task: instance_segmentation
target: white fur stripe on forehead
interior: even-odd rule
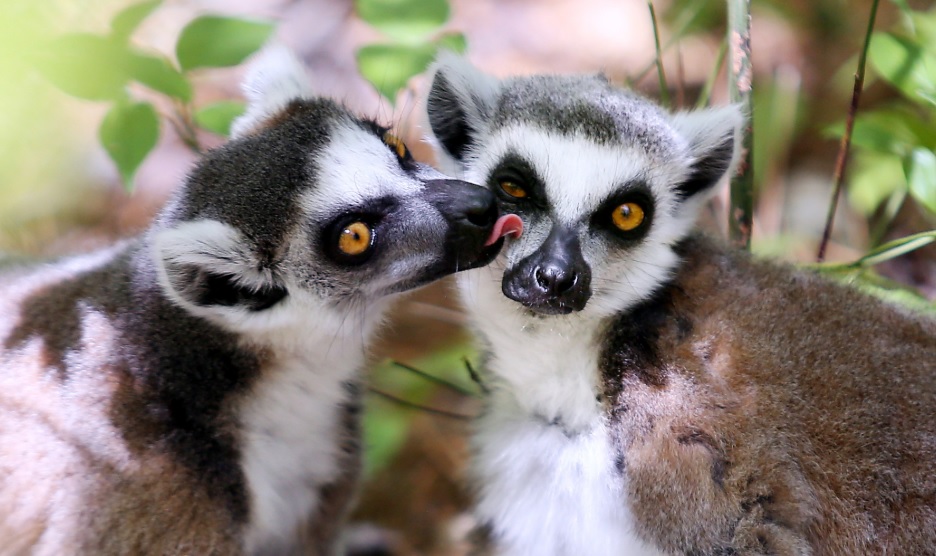
[[[282,111],[292,100],[314,96],[310,80],[302,63],[292,51],[281,45],[266,47],[254,60],[242,84],[242,89],[248,100],[247,112],[232,123],[231,134],[232,139],[246,135],[258,127],[265,121]]]

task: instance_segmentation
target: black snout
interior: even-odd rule
[[[457,270],[473,268],[487,264],[496,256],[503,242],[499,241],[490,246],[484,246],[491,234],[499,213],[494,194],[486,188],[463,181],[450,179],[427,181],[425,187],[426,199],[437,208],[449,226],[445,242],[446,259],[450,260]]]
[[[486,240],[499,214],[494,194],[487,189],[470,183],[457,180],[433,180],[426,183],[426,192],[428,200],[432,203],[449,222],[456,226],[464,227],[464,233],[483,233]]]
[[[555,226],[541,248],[506,271],[502,284],[503,293],[508,297],[540,313],[547,314],[564,314],[582,310],[591,296],[590,284],[591,276],[590,269],[582,254],[577,234],[574,230],[559,226]]]

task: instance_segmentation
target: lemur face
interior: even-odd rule
[[[250,80],[251,105],[246,116],[236,123],[232,142],[206,155],[163,216],[163,225],[152,240],[165,291],[188,309],[235,328],[254,327],[284,314],[296,315],[333,306],[335,315],[345,315],[349,307],[366,307],[370,302],[419,286],[452,273],[490,263],[504,242],[490,237],[498,214],[494,194],[482,187],[450,178],[414,160],[400,138],[373,122],[356,117],[331,100],[311,98],[299,77],[303,69],[290,58],[283,69],[264,65],[264,72]]]
[[[502,293],[536,316],[572,314],[611,315],[647,297],[666,280],[677,259],[671,247],[689,231],[709,191],[731,164],[734,130],[742,118],[735,107],[672,115],[633,93],[612,86],[601,76],[536,76],[498,81],[475,70],[462,59],[444,56],[436,68],[426,109],[445,171],[485,185],[494,192],[503,211],[519,214],[525,223],[522,238],[509,242],[496,266],[503,269]]]

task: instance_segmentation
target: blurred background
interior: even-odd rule
[[[295,49],[304,59],[318,91],[396,128],[419,160],[432,162],[421,119],[425,65],[440,45],[462,50],[477,66],[498,76],[546,72],[599,72],[678,108],[727,102],[725,3],[688,0],[653,1],[658,25],[652,25],[648,3],[641,0],[173,0],[137,4],[123,0],[4,0],[0,13],[0,260],[53,256],[95,248],[143,230],[203,150],[222,143],[227,121],[237,113],[244,56],[269,36]],[[367,480],[354,516],[354,539],[382,544],[392,554],[461,554],[471,522],[464,510],[471,497],[463,476],[469,418],[480,409],[479,389],[467,367],[479,364],[450,283],[445,281],[415,294],[399,306],[374,355],[367,419]],[[755,215],[753,251],[796,262],[814,261],[831,197],[832,175],[873,0],[754,0],[752,22]],[[886,0],[880,3],[843,199],[838,208],[827,261],[854,261],[886,242],[936,228],[936,14],[928,1]],[[915,301],[936,299],[936,247],[931,245],[876,265],[872,281]],[[225,40],[241,37],[231,58],[199,61],[199,41],[213,33]],[[708,212],[704,226],[714,234],[726,233],[727,187]],[[127,62],[108,43],[87,36],[106,36],[132,50],[134,74],[127,80],[115,71]],[[214,29],[192,31],[192,22],[209,14],[233,19]],[[666,85],[663,93],[656,65],[655,29],[658,34]]]

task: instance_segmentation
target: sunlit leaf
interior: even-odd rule
[[[167,59],[135,52],[131,52],[129,56],[129,73],[132,78],[152,89],[181,100],[188,101],[192,99],[192,87],[188,79],[171,64]]]
[[[919,92],[928,93],[936,92],[936,56],[926,51],[917,43],[909,39],[888,33],[875,33],[869,49],[869,60],[876,71],[886,80],[897,88],[909,98],[916,100],[920,99]]]
[[[141,23],[147,17],[161,4],[161,0],[152,0],[132,5],[118,12],[111,21],[112,37],[119,41],[126,41]]]
[[[365,46],[358,50],[357,57],[358,66],[361,73],[386,98],[393,102],[398,91],[404,88],[411,77],[425,71],[435,55],[437,49],[435,45],[425,45],[413,46],[394,44],[376,44]]]
[[[223,136],[229,136],[232,121],[244,113],[245,109],[244,103],[231,101],[223,101],[206,106],[195,112],[194,116],[196,124],[203,129],[210,131]]]
[[[159,134],[159,120],[155,109],[150,103],[144,102],[135,103],[125,102],[117,102],[105,116],[99,131],[99,139],[116,166],[126,188],[132,189],[133,179],[137,170],[150,151],[155,147]]]
[[[71,95],[88,100],[115,100],[125,97],[125,87],[130,79],[128,68],[129,53],[124,45],[107,37],[83,33],[75,33],[62,36],[46,45],[36,53],[35,62],[41,73],[58,88]]]
[[[936,214],[936,155],[933,151],[922,148],[917,148],[904,160],[904,168],[910,193],[920,204],[928,209],[931,213]]]
[[[906,183],[901,158],[895,155],[872,152],[859,152],[853,158],[853,163],[849,171],[849,181],[848,196],[850,204],[865,215],[871,215],[880,205],[884,201],[892,196],[896,192],[905,187]]]
[[[373,403],[367,404],[363,422],[363,433],[365,450],[364,465],[364,474],[369,477],[374,473],[385,467],[398,452],[406,438],[410,420],[409,412],[391,405],[386,401],[379,404]]]
[[[447,21],[449,17],[449,0],[355,0],[355,6],[358,14],[363,20],[387,35],[401,41],[413,44],[418,41],[424,39]]]
[[[189,23],[182,31],[176,45],[176,55],[182,69],[186,71],[202,67],[224,67],[237,65],[263,46],[274,30],[273,23],[234,18],[213,16],[202,16]]]
[[[464,53],[467,47],[467,40],[463,33],[445,33],[434,41],[438,48],[452,51],[459,54]]]

